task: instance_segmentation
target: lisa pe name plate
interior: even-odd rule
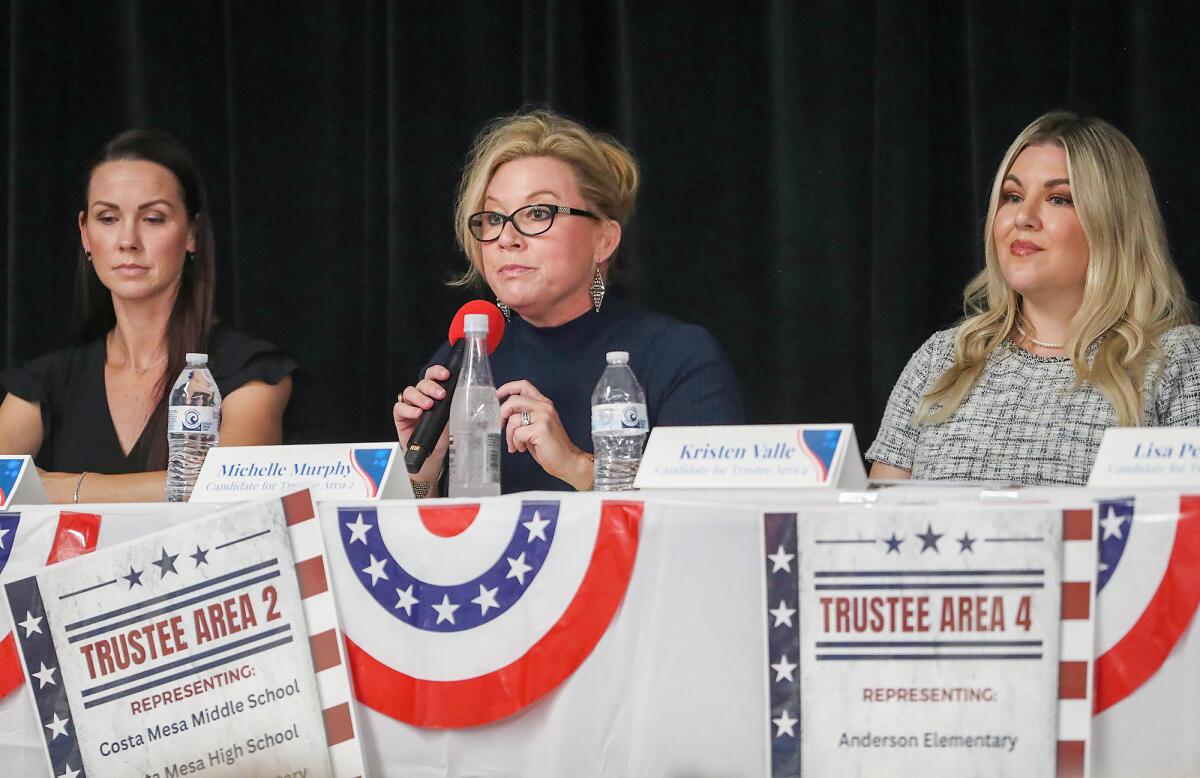
[[[350,701],[351,693],[326,574],[320,530],[307,492],[253,503],[44,568],[34,576],[6,583],[5,593],[51,773],[56,776],[294,776],[338,778],[363,774]]]
[[[767,741],[774,776],[827,775],[900,776],[1051,776],[1081,778],[1086,774],[1086,751],[1090,720],[1093,592],[1096,563],[1092,510],[947,506],[847,506],[808,514],[764,513],[762,564],[766,588],[767,676],[770,692]]]
[[[31,456],[0,456],[0,510],[20,505],[40,505],[49,503]]]
[[[1106,430],[1088,482],[1088,487],[1160,487],[1200,485],[1200,427],[1120,427]]]
[[[814,424],[806,425],[709,426],[699,427],[656,427],[651,432],[635,482],[638,489],[726,489],[865,488],[866,478],[853,426],[849,424]]]
[[[412,497],[411,485],[399,454],[399,443],[385,443],[215,447],[209,451],[190,498],[191,502],[238,502],[291,492],[306,487],[316,500],[353,500],[404,499]]]

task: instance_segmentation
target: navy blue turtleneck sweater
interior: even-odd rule
[[[721,347],[706,329],[638,308],[609,295],[600,313],[589,312],[561,326],[537,328],[514,314],[496,351],[489,358],[496,386],[525,378],[553,402],[570,439],[578,448],[591,453],[590,408],[591,394],[605,367],[607,351],[629,351],[632,369],[646,393],[649,426],[671,426],[737,424],[744,422],[741,398],[734,373]],[[546,473],[528,452],[510,454],[502,447],[502,493],[536,490],[570,490],[570,485]],[[450,347],[443,344],[429,364],[445,364]]]

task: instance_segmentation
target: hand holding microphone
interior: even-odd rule
[[[488,301],[476,300],[463,305],[456,314],[451,324],[448,336],[452,349],[446,366],[432,365],[417,385],[406,387],[399,395],[393,410],[393,416],[399,440],[405,449],[404,457],[406,466],[414,481],[432,484],[440,474],[448,446],[446,427],[452,396],[456,385],[463,352],[463,322],[466,314],[485,314],[489,317],[488,351],[492,354],[502,338],[505,320],[497,307]]]

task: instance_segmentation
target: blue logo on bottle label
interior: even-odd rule
[[[184,411],[182,422],[182,427],[185,432],[196,432],[201,431],[202,425],[201,415],[195,409]]]

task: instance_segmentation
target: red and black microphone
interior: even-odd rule
[[[446,426],[453,396],[461,369],[466,342],[464,338],[464,319],[467,314],[485,314],[488,318],[487,348],[489,355],[495,351],[503,336],[505,320],[497,305],[483,300],[474,300],[463,305],[455,315],[449,328],[448,339],[452,346],[446,366],[450,374],[446,379],[437,382],[447,393],[442,399],[434,399],[432,407],[421,414],[413,430],[404,457],[408,473],[418,473],[432,451]]]

